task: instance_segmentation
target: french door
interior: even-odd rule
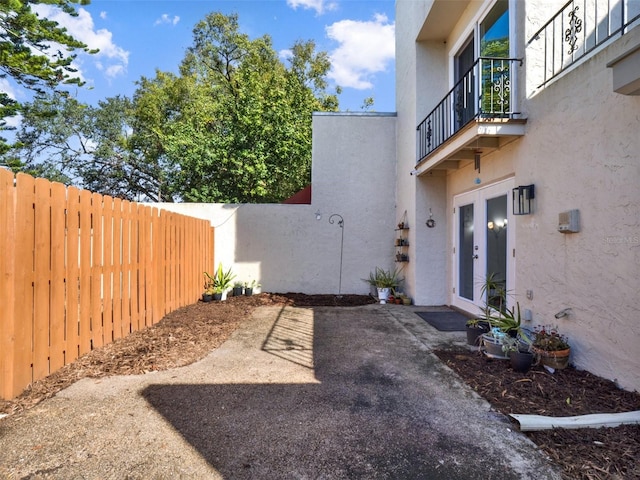
[[[514,181],[510,179],[454,197],[453,270],[453,294],[452,305],[475,314],[484,304],[481,288],[488,274],[501,284],[506,293],[514,290],[514,274],[515,262],[513,254],[515,235],[513,226],[509,227],[511,216],[510,192]],[[511,304],[507,296],[506,305]]]

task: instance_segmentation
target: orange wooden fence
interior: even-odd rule
[[[0,398],[10,399],[18,395],[32,382],[44,377],[93,349],[158,322],[166,314],[182,306],[196,302],[202,291],[203,271],[213,271],[213,229],[207,221],[193,218],[55,183],[0,169]]]

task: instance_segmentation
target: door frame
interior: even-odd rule
[[[451,305],[475,315],[484,304],[481,293],[482,284],[486,274],[487,219],[486,203],[488,199],[506,195],[507,205],[506,283],[508,292],[515,292],[515,223],[513,219],[511,192],[515,183],[513,177],[453,196],[452,244],[451,249],[452,254],[451,297]],[[460,296],[459,287],[459,216],[460,206],[474,204],[474,242],[478,258],[474,264],[473,283],[473,301]],[[507,295],[506,303],[508,307],[512,307],[511,295]]]

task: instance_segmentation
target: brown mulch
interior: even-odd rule
[[[434,352],[482,397],[489,401],[494,409],[504,414],[532,414],[550,416],[573,416],[598,413],[615,413],[640,410],[640,394],[619,389],[614,383],[572,367],[550,373],[541,366],[533,367],[528,373],[519,373],[511,369],[508,361],[491,359],[477,352],[441,350]],[[628,425],[611,428],[558,429],[524,433],[547,453],[551,459],[561,466],[565,479],[640,479],[640,425]]]
[[[46,378],[33,383],[21,396],[11,401],[0,401],[0,413],[12,414],[28,409],[82,378],[135,374],[184,366],[202,358],[225,341],[244,319],[249,318],[256,308],[269,305],[316,306],[356,306],[375,302],[371,297],[359,295],[333,295],[271,294],[264,293],[247,297],[232,297],[223,302],[193,304],[174,311],[155,325],[92,351]],[[568,368],[551,374],[539,366],[524,374],[511,370],[508,362],[488,359],[477,353],[465,351],[440,351],[434,352],[480,395],[492,404],[493,408],[503,413],[527,413],[554,416],[569,416],[593,413],[610,413],[640,410],[640,394],[620,390],[612,383],[583,371]],[[543,449],[562,468],[565,479],[640,479],[640,425],[598,429],[557,430],[525,433],[529,438]]]
[[[0,413],[12,414],[31,407],[81,379],[87,377],[95,378],[116,375],[132,375],[164,370],[187,365],[199,360],[224,342],[244,319],[248,318],[257,307],[270,305],[315,306],[353,306],[376,303],[372,297],[360,295],[307,295],[298,293],[276,294],[263,293],[259,295],[231,297],[222,302],[205,303],[201,302],[178,309],[164,317],[160,322],[146,329],[134,332],[127,336],[90,352],[45,378],[35,382],[18,397],[11,401],[0,400]]]

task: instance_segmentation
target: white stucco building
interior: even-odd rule
[[[166,205],[172,209],[209,219],[216,228],[216,260],[232,267],[240,279],[259,279],[265,291],[317,293],[369,293],[369,287],[363,280],[376,266],[400,269],[405,280],[403,287],[418,305],[449,305],[475,314],[482,303],[480,284],[489,272],[503,280],[512,305],[518,301],[529,326],[553,324],[570,337],[573,363],[631,390],[640,390],[640,110],[640,3],[636,0],[586,0],[570,4],[559,0],[396,0],[396,114],[314,114],[312,192],[311,205]],[[533,194],[532,202],[518,200],[514,211],[514,193]],[[398,250],[393,240],[401,234],[409,243]],[[408,231],[395,231],[401,220],[409,226]],[[407,255],[408,261],[396,262],[398,252]]]
[[[397,135],[397,211],[407,210],[411,229],[407,288],[419,304],[448,304],[473,313],[481,306],[480,284],[487,273],[496,273],[505,283],[513,304],[518,301],[532,327],[538,324],[555,324],[571,339],[573,363],[631,389],[640,389],[640,349],[640,179],[640,2],[627,0],[573,2],[533,0],[396,1]],[[514,188],[532,185],[534,195],[528,215],[514,211]],[[578,224],[561,231],[561,220],[576,218]],[[556,319],[554,315],[569,307],[568,315]],[[437,226],[424,228],[431,215]]]

